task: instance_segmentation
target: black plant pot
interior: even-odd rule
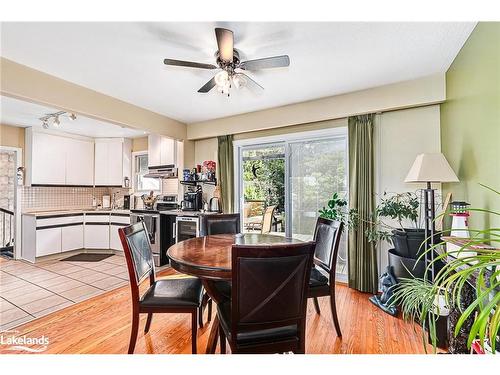
[[[396,229],[391,232],[393,233],[392,240],[396,253],[401,256],[407,258],[411,258],[416,259],[422,254],[425,249],[425,245],[421,245],[425,240],[425,229],[414,229],[406,228],[403,230]]]
[[[388,253],[388,262],[392,269],[393,274],[398,281],[402,278],[413,278],[411,277],[421,278],[424,276],[425,268],[425,263],[424,258],[417,262],[417,260],[413,258],[409,258],[401,256],[396,253],[395,249],[390,249]]]
[[[448,329],[448,316],[439,315],[432,318],[435,319],[436,343],[436,347],[443,349],[447,349],[449,344],[448,339],[449,334]],[[427,323],[425,328],[428,334],[428,341],[430,345],[432,342],[430,331],[429,324]],[[428,314],[433,314],[432,312]]]
[[[399,282],[399,278],[423,278],[426,266],[425,265],[425,259],[423,256],[417,263],[417,259],[403,257],[396,253],[395,249],[390,249],[388,252],[388,263],[392,268],[393,274]],[[440,270],[444,267],[444,263],[439,260],[434,263],[434,275],[437,275]],[[430,281],[431,272],[429,271],[427,276]],[[437,255],[434,251],[434,256],[437,257]]]

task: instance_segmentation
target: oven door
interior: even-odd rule
[[[199,236],[199,221],[198,217],[182,217],[178,216],[176,219],[176,242],[180,242],[185,240]]]

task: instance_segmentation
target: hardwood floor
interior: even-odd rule
[[[380,354],[403,353],[424,353],[420,328],[414,331],[414,327],[401,319],[392,317],[372,305],[368,300],[369,295],[361,293],[339,284],[337,288],[339,318],[343,334],[341,339],[335,335],[328,298],[320,298],[321,316],[315,313],[312,300],[309,300],[307,330],[306,353],[361,353]],[[33,338],[45,335],[51,341],[44,353],[89,353],[126,354],[130,332],[131,314],[130,291],[127,285],[56,312],[16,328],[18,336],[26,335]],[[150,331],[147,335],[143,334],[146,315],[142,317],[135,353],[191,353],[191,322],[189,314],[160,314],[154,315]],[[198,352],[203,354],[211,326],[206,325],[198,331]],[[0,353],[24,353],[7,350],[7,345],[0,345]],[[174,271],[168,269],[161,272],[160,276],[172,275]]]

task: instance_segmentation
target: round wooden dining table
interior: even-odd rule
[[[167,252],[172,267],[179,272],[197,277],[201,279],[206,291],[215,303],[219,303],[223,299],[214,284],[215,281],[225,280],[230,281],[232,277],[231,252],[233,244],[246,245],[271,245],[295,243],[300,243],[300,240],[274,235],[246,233],[244,234],[226,234],[198,237],[179,242],[170,247]],[[206,353],[214,353],[217,345],[219,323],[217,315],[215,315],[207,345]]]

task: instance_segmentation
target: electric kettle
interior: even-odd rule
[[[210,199],[209,204],[209,211],[212,212],[220,212],[220,205],[219,198],[215,197],[214,197]]]

